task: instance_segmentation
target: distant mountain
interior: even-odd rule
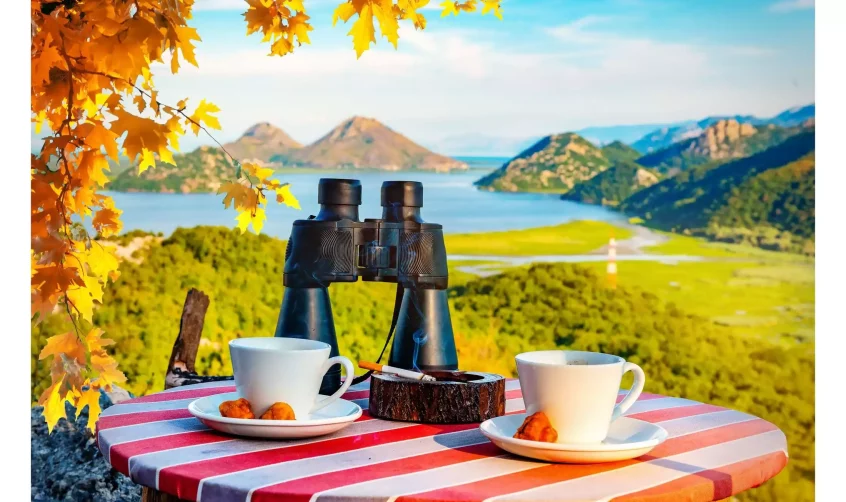
[[[601,148],[605,157],[612,163],[627,161],[635,161],[642,156],[638,151],[622,142],[623,141],[615,141]]]
[[[704,235],[720,240],[741,241],[776,249],[793,249],[799,239],[813,239],[815,234],[814,160],[815,130],[810,126],[780,143],[746,157],[718,165],[708,164],[697,166],[633,194],[621,204],[621,209],[628,214],[642,217],[651,226],[673,231],[683,231]],[[808,251],[806,243],[802,249]]]
[[[593,204],[616,206],[637,191],[651,186],[659,181],[658,175],[650,170],[630,160],[618,160],[612,166],[596,175],[588,180],[579,183],[561,197],[562,199]]]
[[[608,167],[610,163],[601,150],[594,145],[575,133],[566,133],[547,136],[506,163],[501,168],[474,182],[479,188],[495,191],[535,191],[565,193],[580,181],[587,180]]]
[[[681,170],[704,164],[725,162],[732,159],[741,158],[756,153],[782,141],[790,136],[799,132],[799,128],[786,128],[770,125],[757,128],[749,123],[743,123],[733,119],[718,121],[704,128],[700,134],[639,158],[637,162],[644,166],[652,168],[663,174],[672,175]]]
[[[767,123],[784,127],[789,127],[799,125],[809,120],[813,120],[815,117],[815,105],[813,104],[804,106],[791,108],[767,120]]]
[[[644,136],[657,129],[679,125],[678,123],[670,124],[662,124],[657,124],[616,125],[608,126],[593,126],[580,129],[573,131],[596,145],[603,146],[615,141],[619,141],[627,144],[631,144]]]
[[[274,156],[271,161],[294,167],[377,169],[396,171],[414,169],[447,172],[453,170],[467,170],[467,164],[430,151],[384,125],[375,119],[362,117],[352,117],[336,127],[314,143],[286,154]]]
[[[785,127],[791,127],[799,125],[815,115],[815,104],[791,108],[769,118],[759,118],[751,115],[713,116],[696,121],[689,121],[658,128],[649,132],[636,141],[630,142],[632,147],[645,154],[653,152],[667,147],[674,143],[697,136],[701,135],[704,129],[722,120],[734,120],[742,124],[751,124],[755,126],[774,125]]]
[[[266,122],[261,122],[250,127],[238,140],[225,144],[224,148],[237,159],[244,162],[254,161],[269,162],[273,156],[286,154],[303,146],[281,129]]]

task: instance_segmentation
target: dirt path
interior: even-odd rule
[[[620,226],[632,231],[634,235],[627,239],[617,241],[616,246],[617,256],[636,255],[642,255],[647,254],[643,248],[659,245],[669,240],[669,237],[651,230],[643,226],[630,224],[627,223]],[[607,254],[608,248],[607,244],[589,254]]]

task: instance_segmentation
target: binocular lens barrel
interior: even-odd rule
[[[361,205],[362,186],[359,180],[349,179],[322,178],[319,180],[318,193],[318,203],[322,205],[353,205],[357,206]]]
[[[423,206],[423,188],[422,183],[413,181],[387,181],[382,183],[381,192],[381,206],[386,207],[402,206],[405,207],[416,207],[418,208]]]

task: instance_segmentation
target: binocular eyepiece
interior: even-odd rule
[[[359,220],[359,209],[362,199],[362,185],[357,179],[322,178],[318,186],[319,213],[306,219],[294,221],[288,244],[283,278],[286,289],[275,335],[320,340],[332,345],[332,355],[337,355],[337,346],[327,288],[332,282],[354,282],[358,280],[397,283],[398,291],[394,312],[396,332],[389,365],[407,369],[457,370],[457,359],[447,301],[448,272],[442,225],[422,220],[423,185],[414,181],[385,181],[381,188],[382,218]],[[321,392],[340,386],[340,369],[336,376],[327,375]]]
[[[337,221],[343,219],[348,219],[355,222],[359,221],[358,208],[361,204],[362,187],[359,181],[350,179],[323,178],[319,181],[318,190],[318,199],[321,209],[316,219],[323,221]],[[423,205],[423,188],[422,183],[413,181],[385,181],[381,188],[382,221],[398,223],[404,221],[423,223],[420,213],[420,209]]]

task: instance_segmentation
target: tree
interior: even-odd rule
[[[89,426],[92,430],[99,413],[99,391],[127,379],[104,348],[113,342],[91,324],[94,306],[102,301],[104,288],[118,277],[119,262],[111,249],[89,235],[84,224],[88,221],[99,236],[109,237],[122,231],[121,211],[109,196],[99,193],[108,180],[109,158],[117,162],[121,152],[143,171],[158,161],[173,164],[179,138],[190,130],[194,135],[220,128],[215,105],[205,100],[190,108],[187,98],[170,105],[159,100],[151,64],[169,62],[170,72],[177,73],[183,61],[196,66],[194,43],[201,40],[196,30],[188,25],[194,0],[31,0],[31,111],[37,134],[45,124],[50,130],[39,153],[31,155],[31,275],[32,323],[38,323],[51,312],[65,311],[75,330],[48,339],[38,358],[51,360],[51,384],[39,398],[50,431],[64,414],[67,401],[79,410],[89,407]],[[376,41],[374,17],[381,33],[396,49],[399,21],[408,21],[417,29],[425,29],[426,19],[420,11],[430,0],[350,0],[336,7],[332,23],[352,21],[349,35],[358,58]],[[299,207],[287,184],[270,178],[274,171],[251,164],[241,164],[227,153],[233,164],[233,179],[221,186],[225,208],[235,208],[242,233],[251,225],[256,233],[261,232],[268,192],[274,192],[277,202]],[[308,40],[312,29],[303,0],[246,0],[247,34],[261,32],[272,56],[286,56]],[[491,13],[501,19],[500,0],[468,0],[464,2],[443,1],[441,17],[476,11],[481,2],[481,14]]]

